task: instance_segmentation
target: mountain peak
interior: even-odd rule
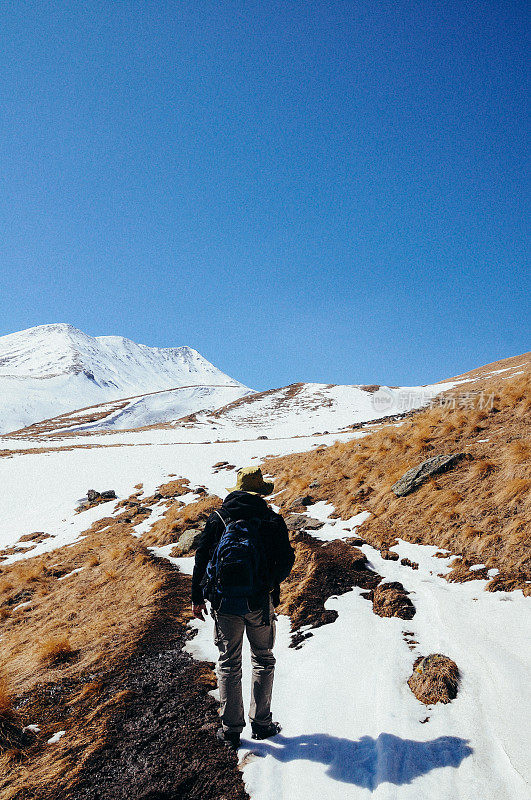
[[[162,348],[150,347],[119,336],[107,336],[93,337],[67,323],[50,323],[0,337],[0,374],[1,390],[9,405],[11,396],[11,413],[7,416],[19,423],[7,428],[11,430],[54,415],[97,403],[185,386],[233,387],[243,395],[250,390],[222,372],[191,347]],[[5,427],[0,417],[0,430]],[[41,414],[41,398],[44,404]]]

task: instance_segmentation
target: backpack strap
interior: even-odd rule
[[[227,520],[225,520],[219,510],[214,510],[213,514],[214,513],[219,517],[223,524],[224,528],[228,527],[227,526]]]

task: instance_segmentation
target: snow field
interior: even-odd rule
[[[458,800],[480,797],[484,800],[524,800],[529,797],[527,781],[529,745],[529,702],[515,703],[515,697],[524,699],[529,677],[529,648],[517,656],[523,637],[522,620],[527,602],[520,592],[508,596],[483,592],[484,581],[451,585],[419,568],[418,573],[380,558],[378,552],[364,544],[363,549],[385,580],[402,580],[411,592],[418,613],[411,621],[379,618],[357,588],[325,603],[339,613],[337,621],[317,629],[298,651],[289,647],[289,619],[280,617],[275,652],[277,658],[273,714],[284,725],[281,735],[267,742],[253,742],[246,728],[240,753],[246,787],[253,800],[359,798],[386,798]],[[423,706],[413,695],[406,684],[416,655],[441,652],[456,660],[463,676],[458,697],[450,705]],[[210,618],[204,623],[194,620],[190,625],[199,632],[186,647],[197,658],[216,661],[217,655],[213,640],[213,624]],[[426,556],[422,545],[407,545],[408,557],[430,561],[430,567],[440,568],[441,560]],[[250,682],[250,660],[247,646],[244,650],[244,685],[248,702]],[[412,631],[419,646],[411,653],[402,633]],[[193,558],[173,560],[183,571],[191,572]]]

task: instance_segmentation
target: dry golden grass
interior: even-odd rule
[[[207,495],[202,497],[196,502],[185,505],[175,501],[170,504],[165,514],[161,519],[157,520],[148,532],[142,536],[142,541],[149,546],[155,545],[160,546],[176,542],[180,535],[188,529],[203,525],[215,508],[219,508],[222,502],[221,498],[215,495]]]
[[[439,546],[462,556],[465,566],[480,562],[500,570],[500,575],[489,585],[493,590],[515,585],[530,594],[531,565],[529,520],[531,516],[530,377],[527,373],[512,378],[491,380],[484,384],[484,391],[495,392],[492,407],[465,409],[443,405],[435,405],[417,413],[399,425],[382,425],[363,438],[304,453],[266,460],[263,469],[273,476],[280,493],[275,500],[285,512],[298,496],[308,494],[315,500],[326,500],[334,505],[338,516],[345,520],[365,509],[373,514],[359,531],[375,547],[387,549],[400,537],[405,540]],[[461,462],[448,472],[430,480],[407,497],[397,498],[391,490],[391,485],[409,469],[432,455],[465,452],[472,456],[472,460]],[[316,488],[308,488],[314,480],[320,485]]]
[[[40,680],[52,680],[60,674],[63,678],[72,672],[92,668],[98,663],[102,649],[107,653],[106,660],[112,660],[115,640],[122,656],[127,643],[132,644],[160,590],[160,573],[141,544],[131,536],[125,526],[115,524],[100,533],[91,533],[77,544],[0,568],[0,607],[7,612],[2,625],[3,644],[0,668],[13,690],[21,694],[32,684],[37,673]],[[79,568],[83,569],[61,581],[57,579]],[[73,652],[77,653],[76,664],[70,665],[70,659]],[[32,605],[15,610],[17,605],[29,601]],[[109,573],[114,576],[109,582]]]
[[[75,781],[89,755],[102,745],[109,720],[128,697],[115,693],[110,698],[102,695],[102,679],[87,676],[105,675],[127,659],[159,613],[164,600],[165,573],[140,542],[131,536],[127,525],[117,523],[99,533],[97,524],[76,544],[0,568],[0,597],[2,649],[0,660],[0,672],[4,677],[0,689],[0,720],[5,719],[19,707],[20,724],[39,723],[42,732],[20,759],[20,750],[11,748],[0,756],[0,800],[22,799],[57,786],[57,796],[65,796],[65,787]],[[46,747],[46,739],[59,728],[68,732],[54,748]],[[31,604],[17,610],[18,604],[27,602]],[[49,690],[51,686],[58,689],[56,697]],[[67,574],[81,567],[80,573]]]
[[[11,717],[14,713],[13,705],[11,696],[8,689],[6,680],[2,679],[0,682],[0,717],[6,718]]]
[[[413,673],[408,682],[409,687],[418,700],[426,705],[430,705],[440,702],[444,704],[448,703],[457,696],[459,677],[459,671],[457,665],[449,658],[440,654],[432,654],[426,657],[418,657],[415,661],[413,667]]]
[[[69,639],[64,635],[55,636],[53,635],[44,639],[39,642],[38,652],[39,658],[42,662],[53,666],[57,666],[68,661],[73,656],[75,652],[70,644]]]

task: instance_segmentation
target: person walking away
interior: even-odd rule
[[[253,739],[266,739],[280,732],[280,725],[272,720],[271,703],[275,663],[273,648],[275,637],[275,607],[280,602],[280,583],[290,574],[295,558],[284,519],[270,508],[263,498],[274,490],[274,483],[264,481],[260,468],[250,467],[238,470],[236,486],[232,488],[219,509],[213,512],[208,519],[196,551],[192,582],[192,608],[194,616],[202,621],[206,612],[205,599],[210,602],[215,625],[215,642],[219,651],[217,670],[220,698],[220,714],[222,726],[216,734],[226,745],[237,749],[245,722],[242,693],[242,646],[244,631],[250,643],[252,667],[251,699],[249,713]]]

